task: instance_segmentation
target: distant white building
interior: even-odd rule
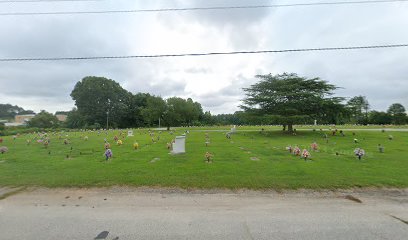
[[[67,115],[63,114],[57,114],[55,115],[59,121],[64,122],[66,121],[67,117]]]
[[[28,114],[24,115],[16,115],[14,121],[15,122],[6,122],[5,125],[6,127],[23,126],[27,125],[27,122],[31,120],[31,119],[35,117],[35,114]]]

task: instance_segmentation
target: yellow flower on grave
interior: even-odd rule
[[[136,141],[133,145],[133,147],[136,151],[139,147],[139,145]]]
[[[211,162],[211,159],[213,155],[211,153],[207,152],[205,153],[205,157],[207,161],[207,162]]]
[[[118,140],[117,143],[118,145],[122,145],[123,144],[122,140]]]

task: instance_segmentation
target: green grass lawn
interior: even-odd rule
[[[345,131],[345,136],[331,136],[330,132],[326,132],[329,136],[328,143],[323,137],[324,132],[308,130],[300,130],[296,136],[285,134],[275,128],[266,127],[263,133],[258,131],[262,127],[247,128],[257,131],[239,131],[227,140],[224,130],[208,131],[211,145],[205,146],[205,131],[191,128],[186,141],[187,154],[171,155],[166,146],[175,136],[183,133],[184,129],[177,129],[173,135],[166,131],[161,132],[155,131],[155,137],[160,136],[158,143],[153,143],[146,130],[135,130],[135,137],[124,137],[122,147],[114,144],[113,136],[119,135],[119,131],[112,131],[107,135],[103,132],[99,135],[95,132],[75,132],[63,133],[59,140],[60,133],[49,133],[51,142],[47,149],[35,140],[28,145],[26,141],[35,138],[35,134],[21,135],[14,140],[10,137],[3,137],[4,141],[0,146],[8,146],[9,152],[0,155],[0,186],[9,186],[84,187],[121,185],[177,187],[188,188],[218,188],[287,189],[305,188],[320,189],[377,186],[408,187],[408,132],[355,131],[355,137],[351,131]],[[311,160],[306,161],[289,153],[285,148],[289,145],[310,149],[310,144],[315,141],[319,144],[319,152],[311,152]],[[113,158],[106,162],[104,156],[104,137],[112,144]],[[367,153],[360,162],[352,152],[356,147],[362,147]],[[204,156],[207,151],[213,154],[213,163],[207,164]],[[380,154],[377,148],[378,143],[385,147],[385,152]],[[137,150],[133,149],[133,142],[138,142],[141,147]],[[70,141],[68,145],[63,144],[66,133]],[[388,134],[393,134],[394,140],[388,140]],[[358,138],[359,143],[354,143],[353,138]],[[83,136],[88,136],[88,141],[84,140]],[[257,158],[256,162],[250,158]]]

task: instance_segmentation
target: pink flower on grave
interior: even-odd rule
[[[288,153],[292,153],[292,149],[293,150],[291,145],[290,145],[286,147],[286,151],[287,150],[290,152]]]
[[[301,151],[299,147],[296,146],[293,150],[293,154],[297,156],[300,156],[301,155]]]
[[[310,157],[310,153],[305,149],[303,149],[302,154],[302,156],[305,160]]]
[[[311,144],[311,148],[313,151],[317,151],[318,149],[318,144],[315,142]]]

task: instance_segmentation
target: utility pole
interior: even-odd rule
[[[108,130],[108,121],[109,111],[106,112],[107,116],[106,125],[106,130]]]

